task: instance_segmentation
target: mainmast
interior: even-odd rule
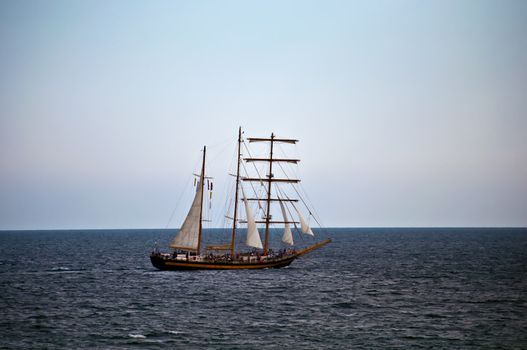
[[[237,170],[236,181],[236,186],[234,206],[233,220],[233,224],[231,244],[231,256],[234,256],[235,244],[236,227],[237,219],[238,194],[239,190],[240,170],[241,154],[241,138],[242,134],[241,127],[239,127],[238,146]]]
[[[204,194],[203,196],[204,188],[205,172],[206,146],[204,146],[203,153],[202,167],[200,177],[201,195],[200,206],[199,227],[197,253],[198,257],[200,254],[201,245],[202,231],[202,227],[203,205],[203,200]]]

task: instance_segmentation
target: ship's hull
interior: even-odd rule
[[[297,258],[323,246],[331,242],[331,239],[327,239],[323,241],[283,257],[260,261],[239,261],[241,260],[230,261],[191,260],[181,259],[174,258],[167,254],[151,253],[150,258],[153,266],[161,270],[226,270],[249,269],[281,268],[289,265]]]
[[[296,259],[297,255],[290,256],[280,259],[275,259],[268,261],[255,262],[227,261],[193,261],[179,260],[172,258],[152,254],[150,258],[153,266],[161,270],[222,270],[245,269],[281,268],[289,265]]]

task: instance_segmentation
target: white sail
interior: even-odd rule
[[[246,212],[247,220],[247,232],[246,245],[253,247],[262,249],[263,247],[261,240],[252,211],[249,205],[242,187],[242,193]]]
[[[182,226],[181,227],[179,232],[173,240],[169,247],[176,249],[197,249],[198,245],[199,236],[200,216],[202,197],[202,185],[198,182],[197,190],[191,207]]]
[[[301,226],[301,229],[302,233],[314,236],[314,234],[302,215],[299,210],[295,208],[298,214]]]
[[[279,203],[281,208],[283,218],[285,222],[284,231],[282,238],[282,241],[287,244],[292,245],[294,244],[293,239],[292,233],[288,220],[286,210],[284,205],[281,200]]]

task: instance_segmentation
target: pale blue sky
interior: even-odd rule
[[[0,1],[0,8],[0,229],[97,228],[139,228],[164,227],[197,162],[202,144],[211,145],[211,170],[221,184],[229,165],[232,148],[225,148],[227,140],[234,142],[239,124],[253,137],[272,133],[301,140],[296,151],[302,159],[303,184],[326,226],[527,226],[527,1],[101,1]],[[176,216],[187,209],[182,203]],[[179,226],[177,217],[169,226]]]

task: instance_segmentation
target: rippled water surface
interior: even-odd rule
[[[219,349],[276,348],[306,349],[437,348],[527,348],[527,229],[337,229],[332,231],[333,243],[294,262],[289,268],[252,271],[218,271],[168,272],[157,271],[150,265],[148,254],[156,239],[167,243],[174,232],[145,230],[48,231],[0,232],[0,348],[215,348]]]

